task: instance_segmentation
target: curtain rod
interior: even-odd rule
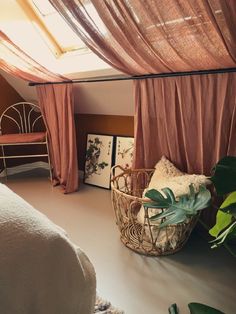
[[[226,69],[222,69],[202,70],[197,71],[175,72],[166,73],[152,74],[147,74],[141,75],[113,77],[93,78],[83,79],[67,80],[59,82],[46,82],[42,83],[36,82],[29,82],[28,86],[45,85],[55,84],[76,83],[86,83],[99,82],[116,81],[135,80],[151,78],[155,78],[172,77],[180,76],[197,75],[208,74],[225,73],[236,72],[236,68],[224,68]]]

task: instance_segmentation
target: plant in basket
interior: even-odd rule
[[[213,169],[213,175],[210,179],[214,186],[217,194],[225,197],[224,201],[218,210],[215,225],[209,232],[215,238],[212,242],[212,248],[214,248],[223,245],[229,250],[231,254],[236,255],[231,248],[230,245],[233,239],[236,239],[236,157],[226,156],[217,163]],[[211,202],[211,193],[204,185],[200,186],[199,190],[196,194],[193,187],[191,184],[189,187],[189,194],[180,196],[176,199],[172,190],[167,187],[162,189],[162,193],[154,189],[147,191],[145,195],[147,197],[152,201],[143,203],[146,208],[155,208],[164,209],[164,211],[150,217],[150,221],[161,220],[161,222],[158,227],[161,228],[171,225],[182,223],[188,221],[190,218],[198,215],[199,211],[209,206]]]
[[[162,195],[162,193],[154,189],[150,190],[144,195],[153,201],[144,203],[144,206],[150,208],[156,208],[167,209],[161,213],[155,215],[150,218],[151,221],[160,219],[164,220],[160,223],[159,228],[162,228],[172,224],[176,224],[184,222],[188,219],[198,214],[200,210],[204,209],[210,205],[211,198],[211,194],[209,190],[205,186],[201,185],[198,193],[195,193],[193,185],[189,186],[190,193],[187,195],[181,195],[177,201],[171,189],[167,188],[162,189],[162,191],[165,196]]]

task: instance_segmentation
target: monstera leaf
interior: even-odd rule
[[[169,314],[179,314],[179,312],[178,308],[176,304],[172,304],[168,309]]]
[[[216,248],[223,244],[226,246],[226,241],[227,241],[231,239],[236,237],[236,221],[235,221],[231,224],[221,233],[212,241],[209,242],[214,244],[210,247],[212,248]],[[231,254],[235,256],[236,258],[236,255],[231,250]]]
[[[234,193],[229,194],[225,200],[220,207],[220,210],[229,214],[230,214],[236,218],[236,191],[232,192]],[[235,179],[236,181],[236,178]]]
[[[222,204],[220,208],[217,213],[216,222],[215,227],[211,228],[209,232],[212,236],[217,237],[226,227],[230,226],[233,221],[233,217],[236,218],[236,191],[235,191],[228,196]]]
[[[188,305],[190,312],[190,314],[225,314],[219,310],[216,309],[206,305],[198,303],[189,303]],[[169,310],[169,314],[179,314],[179,312],[178,308],[176,304],[173,304],[169,307],[168,312]]]
[[[231,224],[232,220],[232,215],[225,213],[220,210],[218,210],[216,218],[216,222],[215,226],[210,229],[209,232],[213,237],[217,237],[223,230]]]
[[[206,305],[198,303],[189,303],[188,305],[190,312],[190,314],[225,314],[219,310],[216,309]]]
[[[218,195],[224,195],[236,190],[236,157],[231,156],[227,156],[223,158],[214,166],[213,170],[214,174],[210,179],[213,183],[215,187],[216,191]]]
[[[220,208],[217,213],[216,222],[215,226],[211,229],[210,229],[209,233],[215,238],[212,242],[211,240],[212,245],[211,248],[215,248],[223,244],[229,240],[234,237],[236,237],[236,191],[235,191],[228,196],[222,204]]]
[[[215,248],[223,244],[227,250],[234,256],[236,257],[236,255],[233,251],[229,246],[229,240],[236,237],[236,173],[236,157],[230,156],[226,156],[217,163],[213,169],[214,175],[210,178],[215,187],[216,191],[218,195],[223,195],[232,192],[225,200],[221,206],[218,210],[216,220],[216,224],[209,232],[215,239],[210,242],[214,244],[210,247]]]
[[[183,195],[179,197],[179,200],[176,200],[174,195],[172,191],[168,188],[162,189],[165,196],[165,198],[162,193],[154,189],[148,191],[145,196],[149,198],[153,201],[144,203],[144,206],[150,208],[162,208],[166,210],[158,214],[151,217],[150,220],[165,219],[158,227],[162,228],[168,225],[180,223],[184,222],[188,218],[197,215],[198,211],[205,208],[209,206],[211,198],[211,195],[204,185],[200,186],[198,193],[195,193],[192,185],[189,186],[190,191],[190,195]]]

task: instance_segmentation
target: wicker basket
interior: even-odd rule
[[[120,231],[120,237],[122,242],[130,249],[141,254],[156,256],[172,254],[180,250],[188,239],[197,221],[197,218],[189,219],[188,222],[179,224],[171,225],[161,229],[154,225],[149,219],[149,208],[144,208],[144,216],[143,223],[140,223],[137,218],[137,215],[144,201],[142,197],[143,191],[148,185],[154,170],[152,169],[124,169],[118,165],[112,168],[112,178],[111,182],[112,194],[112,203],[116,218],[116,222]]]

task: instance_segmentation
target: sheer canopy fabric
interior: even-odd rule
[[[77,154],[74,115],[74,106],[72,92],[72,84],[55,85],[41,85],[37,86],[37,92],[41,109],[46,121],[46,125],[49,133],[50,149],[53,166],[53,177],[55,185],[59,184],[63,186],[66,194],[78,190],[78,169]]]
[[[58,74],[55,74],[51,72],[38,63],[29,56],[17,46],[0,30],[0,68],[6,72],[12,75],[23,79],[27,81],[38,82],[43,82],[52,81],[56,82],[65,80],[66,78]]]
[[[90,49],[113,67],[126,73],[134,75],[152,73],[187,71],[209,69],[227,68],[236,66],[235,32],[236,24],[236,12],[234,0],[196,0],[192,1],[178,0],[170,0],[166,1],[160,0],[90,0],[49,0],[77,34],[86,44]]]
[[[226,74],[200,75],[139,80],[135,82],[135,101],[136,105],[135,122],[135,149],[134,164],[135,168],[152,168],[160,158],[164,155],[177,165],[180,169],[189,173],[197,173],[209,175],[212,168],[217,161],[222,157],[226,155],[236,155],[236,73],[224,73]]]

